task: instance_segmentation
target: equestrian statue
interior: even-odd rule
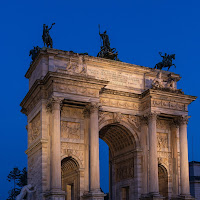
[[[173,66],[176,68],[176,65],[172,63],[172,60],[175,60],[175,54],[172,54],[170,55],[166,53],[165,53],[163,56],[161,52],[159,52],[160,56],[163,58],[162,62],[157,63],[154,68],[162,70],[164,68],[168,68],[168,71],[172,65]]]
[[[43,33],[42,37],[44,45],[45,46],[46,45],[48,47],[53,48],[53,42],[51,37],[49,33],[49,32],[52,28],[53,25],[55,25],[55,23],[52,23],[51,27],[49,29],[48,26],[49,25],[43,24]]]

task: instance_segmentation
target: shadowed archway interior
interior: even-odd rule
[[[65,157],[61,162],[62,183],[62,189],[66,192],[65,199],[67,200],[71,200],[80,199],[78,191],[79,191],[80,187],[80,175],[79,168],[80,168],[78,163],[74,158],[70,157]]]
[[[167,170],[163,165],[159,164],[158,167],[158,172],[159,188],[159,193],[164,197],[165,197],[166,200],[168,196],[168,174]]]
[[[99,133],[99,137],[105,142],[106,142],[109,147],[109,199],[129,199],[129,194],[134,191],[134,156],[135,142],[133,134],[125,127],[119,123],[115,123],[104,126]]]

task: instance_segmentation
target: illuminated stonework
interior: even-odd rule
[[[126,63],[51,49],[42,49],[28,70],[25,76],[29,79],[29,91],[21,104],[23,113],[28,116],[28,148],[26,152],[28,156],[28,182],[36,188],[35,199],[40,200],[62,200],[66,199],[81,200],[85,199],[92,200],[104,200],[104,193],[100,190],[99,163],[99,137],[109,145],[110,194],[111,200],[132,199],[163,199],[161,195],[169,199],[190,199],[189,192],[187,134],[188,105],[196,98],[192,96],[186,95],[176,88],[177,82],[173,82],[173,88],[167,87],[169,72],[162,71],[162,87],[156,87],[155,83],[158,70]],[[172,72],[171,77],[176,81],[180,80],[180,76]],[[154,85],[152,90],[152,81]]]

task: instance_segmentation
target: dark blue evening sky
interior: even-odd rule
[[[12,185],[5,180],[9,172],[15,165],[22,169],[27,163],[27,158],[24,152],[27,147],[27,133],[25,127],[27,123],[25,115],[21,114],[19,105],[28,90],[28,81],[24,77],[30,63],[29,50],[34,46],[38,45],[42,47],[42,26],[44,22],[49,25],[53,22],[57,23],[50,32],[54,43],[54,48],[68,51],[72,50],[75,52],[88,52],[91,56],[96,56],[100,48],[100,39],[98,33],[98,24],[101,24],[101,30],[107,30],[110,37],[111,47],[115,47],[119,53],[120,60],[129,63],[152,67],[161,59],[158,52],[176,53],[176,58],[175,62],[177,69],[172,68],[172,71],[181,75],[182,79],[177,85],[184,90],[185,94],[200,96],[199,81],[200,65],[199,61],[200,57],[200,0],[135,0],[104,0],[100,1],[90,0],[78,0],[74,1],[64,0],[55,1],[49,0],[37,0],[33,1],[21,0],[16,1],[12,0],[7,0],[0,3],[0,58],[1,77],[0,82],[1,86],[0,121],[1,128],[0,153],[1,160],[0,181],[0,200],[7,199],[7,192]],[[200,103],[199,98],[189,106],[189,115],[192,116],[188,125],[189,159],[192,160],[200,161],[199,147],[200,145],[200,132],[199,119]],[[101,178],[102,187],[105,192],[108,190],[105,179],[108,169],[106,168],[101,170],[102,180]],[[107,163],[108,156],[108,152],[105,148],[101,148],[101,163]],[[193,139],[193,157],[192,154],[192,137]]]

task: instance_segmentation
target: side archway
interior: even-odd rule
[[[80,195],[80,167],[78,162],[73,158],[69,156],[63,159],[62,158],[61,165],[62,185],[62,190],[66,192],[65,199],[68,200],[79,200],[80,198],[79,193]]]
[[[166,200],[168,197],[168,173],[166,168],[161,164],[159,164],[158,167],[158,172],[159,188],[159,192]]]

